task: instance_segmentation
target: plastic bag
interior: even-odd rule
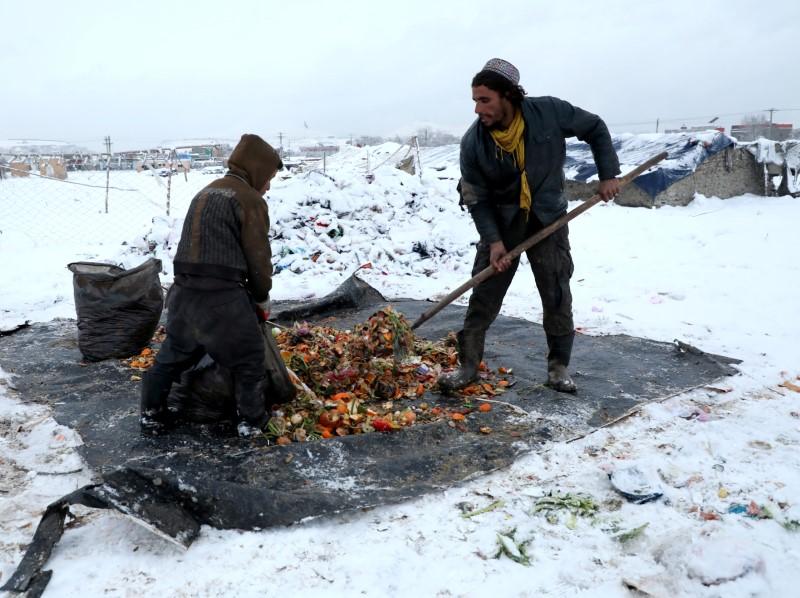
[[[68,267],[73,273],[74,296],[78,322],[78,346],[86,361],[98,361],[110,358],[125,358],[139,353],[150,341],[158,325],[164,304],[163,293],[159,278],[162,261],[152,258],[137,267],[127,270],[112,264],[85,262],[70,263]]]

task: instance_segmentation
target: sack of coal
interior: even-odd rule
[[[85,262],[73,262],[67,266],[73,273],[74,296],[78,322],[78,343],[80,351],[86,361],[98,361],[111,358],[125,358],[137,354],[148,345],[158,325],[164,304],[163,293],[159,278],[161,263],[159,259],[150,258],[139,266],[127,270],[114,264]]]

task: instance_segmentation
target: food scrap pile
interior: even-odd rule
[[[429,405],[420,399],[427,390],[435,388],[441,370],[457,366],[456,342],[452,335],[443,341],[431,342],[415,338],[405,317],[390,307],[379,309],[364,323],[348,330],[302,323],[278,332],[276,339],[286,365],[299,380],[297,400],[276,407],[268,434],[274,436],[279,443],[379,431],[391,431],[416,424],[448,419],[454,427],[462,428],[466,416],[473,411],[486,412],[491,410],[490,398],[502,393],[513,383],[507,378],[512,372],[501,367],[495,375],[481,363],[481,381],[460,391],[463,403],[455,409]],[[492,430],[484,426],[481,431],[488,434]]]

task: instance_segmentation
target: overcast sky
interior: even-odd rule
[[[54,139],[91,145],[110,134],[116,150],[193,137],[237,138],[243,131],[256,132],[275,142],[280,131],[291,137],[405,133],[424,123],[461,134],[473,119],[470,80],[488,58],[499,56],[516,64],[528,95],[555,95],[601,115],[615,132],[655,131],[657,117],[664,125],[699,124],[717,115],[726,126],[746,113],[772,108],[796,110],[775,113],[775,121],[800,123],[800,74],[797,59],[800,35],[800,0],[560,1],[356,1],[264,0],[117,2],[0,0],[0,139]]]

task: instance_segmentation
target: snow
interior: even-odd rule
[[[705,132],[656,134],[612,134],[612,140],[620,162],[621,175],[626,174],[651,157],[666,151],[669,156],[659,163],[657,168],[680,178],[694,171],[712,154],[734,143],[733,139],[715,130],[703,131]],[[585,181],[597,181],[598,177],[590,146],[586,143],[572,138],[567,143],[567,159],[565,163],[565,175],[567,179]]]
[[[221,531],[206,527],[186,552],[119,514],[80,508],[47,564],[54,572],[45,596],[101,595],[252,596],[270,595],[383,596],[630,596],[626,583],[656,596],[795,596],[800,577],[800,535],[785,528],[800,519],[800,394],[780,383],[800,384],[799,241],[794,229],[800,217],[800,200],[741,196],[725,200],[699,196],[688,206],[650,210],[600,204],[570,224],[575,271],[573,286],[576,325],[583,334],[630,334],[662,341],[683,340],[706,351],[741,358],[740,375],[646,407],[637,415],[569,443],[554,443],[502,470],[439,493],[390,506],[256,532]],[[468,214],[457,206],[458,151],[452,146],[421,151],[422,177],[392,168],[407,150],[397,144],[345,149],[326,160],[326,169],[277,178],[269,195],[275,268],[273,300],[323,296],[365,263],[359,274],[388,297],[440,297],[469,278],[477,236]],[[69,213],[53,198],[66,184],[34,178],[0,180],[0,253],[0,330],[22,323],[74,317],[71,276],[65,265],[72,261],[108,261],[132,267],[152,255],[162,258],[168,282],[183,215],[192,194],[215,177],[194,172],[173,178],[171,216],[164,214],[164,180],[135,173],[112,173],[112,183],[139,200],[135,209],[101,213],[104,189],[69,188]],[[81,438],[53,421],[43,406],[21,404],[13,391],[14,377],[0,372],[0,582],[8,580],[47,504],[93,479],[75,450]],[[594,519],[559,515],[553,524],[532,511],[537,499],[550,493],[587,493],[600,508]],[[639,506],[625,501],[613,489],[607,474],[633,467],[655,478],[664,496]],[[542,321],[530,268],[520,267],[504,303],[503,314]],[[499,533],[526,543],[531,568],[497,554]],[[753,504],[767,508],[774,518],[759,519],[728,510]],[[481,509],[499,499],[503,505],[466,519],[459,504]],[[646,524],[640,535],[623,544],[614,537]],[[352,487],[358,480],[339,480],[340,488]]]
[[[787,187],[789,193],[796,197],[800,190],[800,140],[773,141],[764,138],[760,138],[756,141],[744,144],[754,156],[758,162],[767,165],[786,166]]]

